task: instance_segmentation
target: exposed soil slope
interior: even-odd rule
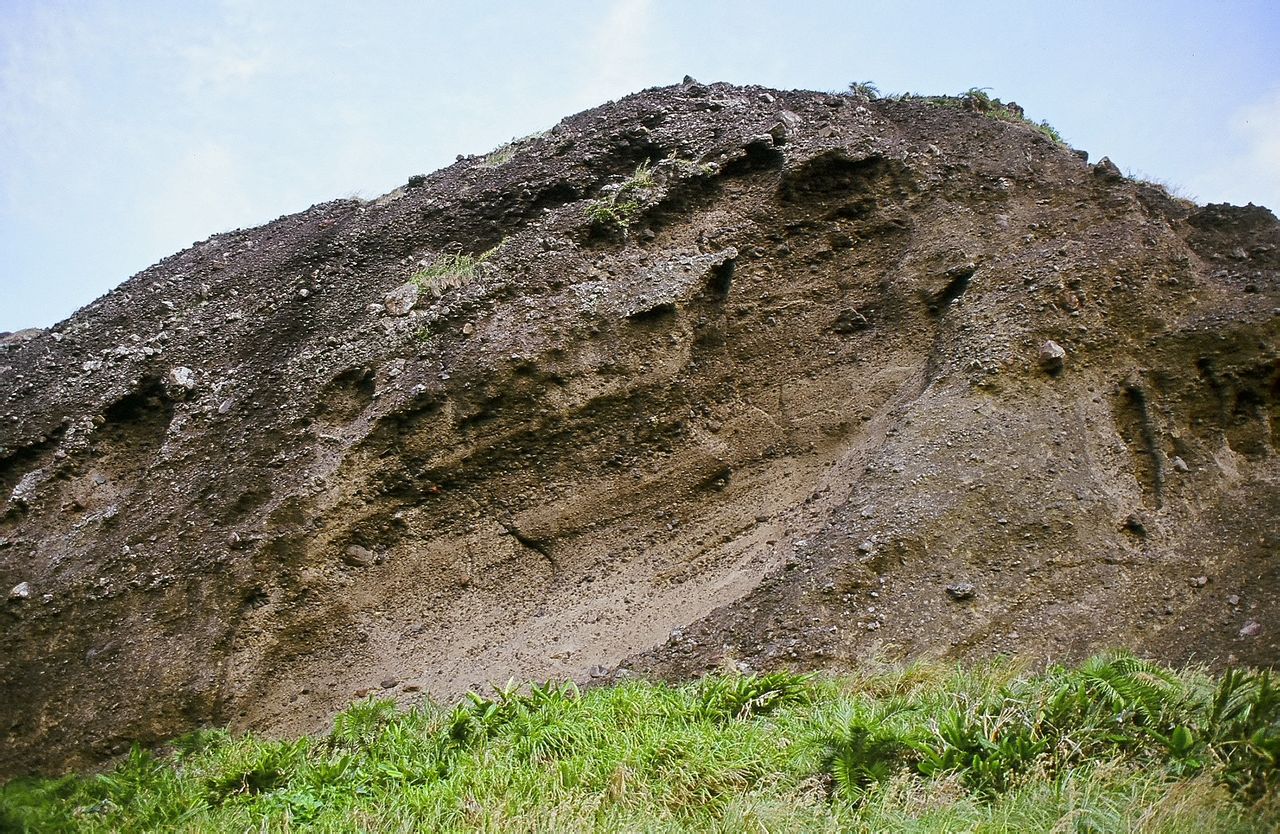
[[[272,731],[311,730],[362,690],[447,696],[491,680],[687,673],[724,662],[845,666],[865,654],[987,656],[996,651],[1064,659],[1104,645],[1127,645],[1169,661],[1275,663],[1280,656],[1280,358],[1280,224],[1262,207],[1195,206],[1094,164],[1025,125],[957,107],[688,83],[598,107],[488,158],[470,157],[371,203],[334,201],[255,229],[215,236],[152,267],[49,331],[9,338],[0,353],[0,590],[15,589],[0,605],[0,775],[78,765],[212,721]],[[470,280],[435,294],[403,287],[422,264],[498,248]],[[1060,368],[1040,351],[1050,339],[1066,352]],[[618,187],[648,161],[652,178]]]

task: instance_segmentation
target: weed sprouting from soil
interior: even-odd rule
[[[960,108],[983,114],[990,118],[1028,127],[1042,134],[1057,144],[1064,145],[1069,144],[1049,121],[1035,121],[1026,117],[1022,107],[1012,102],[1006,103],[990,95],[989,88],[973,87],[954,96],[940,95],[925,95],[914,93],[898,93],[883,96],[872,82],[856,82],[850,85],[850,96],[867,100],[883,99],[898,102],[920,102],[939,106]]]
[[[571,683],[498,687],[448,708],[429,703],[403,712],[387,701],[362,700],[338,715],[328,738],[276,741],[206,730],[179,740],[160,758],[137,748],[104,775],[15,780],[0,789],[0,829],[20,831],[485,830],[808,831],[1262,831],[1280,823],[1280,691],[1270,673],[1235,669],[1217,677],[1199,669],[1176,671],[1115,652],[1034,674],[1006,662],[964,669],[920,662],[836,679],[788,673],[718,674],[681,687],[635,681],[581,691]]]
[[[606,196],[593,201],[587,210],[587,218],[597,228],[626,232],[644,209],[644,197],[656,186],[650,162],[646,161],[640,164],[631,176]]]
[[[448,289],[457,288],[473,282],[485,276],[493,267],[491,260],[501,248],[501,244],[478,255],[461,252],[439,254],[420,268],[410,279],[422,289],[431,292],[437,299]]]

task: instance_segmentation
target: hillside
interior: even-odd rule
[[[407,702],[504,679],[682,677],[725,664],[845,668],[868,656],[1079,658],[1100,647],[1124,646],[1167,662],[1275,664],[1280,655],[1280,474],[1276,446],[1280,422],[1280,225],[1266,208],[1187,204],[1057,142],[1010,111],[970,99],[896,101],[690,82],[608,103],[483,157],[468,157],[374,201],[336,200],[257,228],[217,235],[155,265],[50,330],[7,337],[0,351],[0,589],[13,589],[0,610],[0,776],[81,766],[212,723],[284,734],[320,729],[354,697],[375,692]]]

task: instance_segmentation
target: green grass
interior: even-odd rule
[[[646,161],[638,166],[632,175],[606,197],[594,200],[588,208],[586,214],[589,221],[595,226],[602,229],[626,232],[642,212],[645,206],[644,199],[656,185],[650,163]]]
[[[550,130],[544,130],[514,139],[501,145],[483,156],[478,164],[481,168],[498,168],[510,161],[527,146],[537,140],[549,135]]]
[[[448,289],[461,287],[483,277],[493,268],[489,260],[502,248],[501,244],[478,255],[473,255],[466,253],[442,253],[412,275],[411,280],[438,298]]]
[[[990,118],[1028,127],[1042,134],[1057,144],[1068,146],[1067,142],[1052,124],[1043,120],[1039,122],[1026,118],[1020,108],[1013,107],[990,95],[987,88],[971,88],[954,96],[940,95],[923,95],[915,93],[901,93],[881,96],[875,85],[868,82],[856,82],[850,85],[850,91],[854,96],[875,100],[880,97],[890,101],[920,102],[945,107],[966,108]]]
[[[682,687],[635,681],[580,692],[572,683],[500,688],[449,707],[430,704],[406,712],[374,699],[357,702],[338,716],[328,737],[278,741],[208,730],[183,738],[159,758],[137,749],[106,774],[11,782],[0,789],[0,831],[378,831],[717,831],[1247,832],[1273,830],[1280,821],[1276,760],[1280,752],[1280,700],[1269,675],[1243,670],[1215,677],[1197,669],[1178,672],[1118,654],[1099,656],[1074,669],[1054,668],[1035,674],[1007,661],[969,668],[928,663],[870,668],[850,677],[827,678],[789,673],[713,675]]]

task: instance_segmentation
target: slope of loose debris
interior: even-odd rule
[[[15,333],[0,346],[0,585],[0,775],[80,766],[208,724],[287,734],[320,729],[353,698],[376,691],[409,703],[509,678],[603,680],[628,671],[681,678],[721,665],[849,668],[868,656],[1080,657],[1101,646],[1126,646],[1164,660],[1271,665],[1277,660],[1279,501],[1277,457],[1280,225],[1263,207],[1196,206],[1124,177],[1017,120],[929,100],[892,101],[692,82],[640,93],[564,120],[549,131],[423,177],[373,202],[330,201],[261,227],[217,235],[155,265],[48,331]]]

